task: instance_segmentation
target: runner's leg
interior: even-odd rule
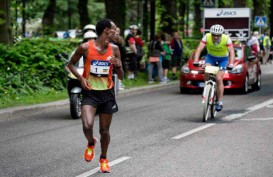
[[[99,117],[100,121],[99,126],[100,124],[100,130],[101,140],[100,138],[101,146],[101,157],[106,158],[107,154],[108,146],[110,142],[110,135],[109,131],[112,119],[112,114],[100,114]]]
[[[93,131],[94,119],[96,111],[96,108],[89,105],[83,105],[82,108],[82,120],[83,130],[84,134],[88,141],[89,146],[90,145],[93,145],[94,141],[93,140]]]

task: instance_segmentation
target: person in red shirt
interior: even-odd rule
[[[137,51],[137,68],[139,71],[140,67],[140,63],[144,55],[145,54],[143,49],[144,43],[144,42],[141,37],[142,32],[141,32],[139,28],[137,31],[137,33],[135,37],[135,43]]]

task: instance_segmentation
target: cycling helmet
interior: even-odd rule
[[[130,28],[128,29],[135,29],[135,30],[139,29],[137,25],[132,25],[128,27]]]
[[[93,39],[97,38],[97,37],[96,33],[92,31],[87,31],[89,32],[84,33],[83,39],[92,39],[93,37]]]
[[[211,26],[210,31],[210,33],[215,35],[219,35],[223,34],[224,30],[224,27],[221,25],[218,24]]]
[[[96,32],[96,28],[95,25],[89,24],[87,25],[83,28],[83,31],[84,33],[88,31],[88,30],[92,30],[92,31]]]

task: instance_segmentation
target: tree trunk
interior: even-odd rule
[[[233,0],[234,6],[235,7],[245,7],[246,5],[246,1],[244,0]]]
[[[269,14],[270,15],[268,16],[272,18],[269,18],[269,24],[270,30],[270,39],[272,39],[273,35],[273,20],[272,16],[273,16],[272,10],[273,6],[273,0],[270,0]],[[271,45],[273,45],[272,43]]]
[[[255,19],[255,16],[264,16],[265,14],[264,8],[265,0],[253,0],[253,8],[254,6],[252,13],[252,19]]]
[[[179,9],[179,13],[180,19],[181,19],[179,23],[181,24],[181,26],[179,30],[181,30],[183,33],[183,37],[185,33],[184,34],[185,27],[184,29],[185,24],[184,19],[186,13],[187,5],[185,1],[181,0],[180,1]]]
[[[7,44],[11,44],[12,42],[11,28],[10,23],[10,1],[8,0],[1,0],[0,7],[0,43]]]
[[[143,39],[144,37],[145,41],[148,41],[148,26],[149,20],[148,5],[148,0],[144,0],[143,7],[143,31],[142,35],[143,33]]]
[[[121,34],[123,34],[125,28],[125,24],[126,10],[125,0],[105,0],[106,16],[108,18],[112,20],[121,30]]]
[[[22,0],[22,33],[23,37],[26,37],[26,0]]]
[[[218,7],[221,8],[225,8],[226,7],[224,1],[225,0],[219,0],[218,3],[219,4]]]
[[[195,0],[194,5],[195,17],[194,22],[195,20],[195,27],[194,25],[193,33],[194,37],[198,37],[200,36],[201,38],[201,32],[200,30],[202,26],[201,13],[201,1],[199,0]]]
[[[168,34],[172,34],[173,32],[178,30],[177,28],[178,24],[177,15],[177,7],[176,0],[171,0],[173,1],[167,0],[160,0],[161,6],[165,8],[161,15],[161,20],[160,24],[162,24],[162,28],[161,26],[162,31],[168,33]]]
[[[47,35],[52,34],[52,33],[54,29],[53,29],[55,13],[56,5],[56,0],[50,0],[49,4],[45,11],[42,19],[43,33]]]
[[[253,13],[254,17],[256,16],[260,16],[264,15],[263,7],[264,1],[265,0],[253,0],[253,7],[256,7],[253,9]]]
[[[153,40],[154,40],[155,36],[155,20],[156,22],[155,18],[155,14],[156,12],[155,7],[156,9],[155,4],[155,0],[150,0],[150,9],[151,7],[150,12],[150,41]]]
[[[78,3],[78,10],[80,18],[80,28],[83,29],[85,25],[89,24],[90,22],[90,20],[88,12],[88,0],[79,0]]]

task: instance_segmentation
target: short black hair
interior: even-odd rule
[[[163,33],[160,35],[161,39],[161,40],[166,41],[166,37],[165,33]]]
[[[112,20],[108,19],[103,19],[99,21],[98,21],[96,25],[96,32],[98,36],[100,36],[106,27],[107,28],[111,28],[112,24],[111,25]]]

